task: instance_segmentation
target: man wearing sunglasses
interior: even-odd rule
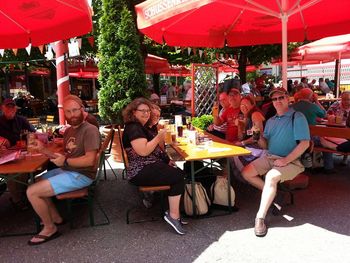
[[[304,167],[300,162],[299,158],[302,154],[309,146],[310,135],[307,121],[303,114],[299,112],[295,112],[292,108],[289,108],[289,98],[285,89],[281,88],[273,88],[269,95],[276,110],[277,114],[269,119],[266,124],[263,135],[259,138],[259,145],[265,146],[268,150],[268,154],[253,161],[242,170],[243,177],[251,184],[262,191],[260,206],[256,216],[254,232],[256,236],[262,237],[267,234],[267,228],[265,222],[265,216],[276,195],[277,189],[277,184],[284,181],[291,180],[304,171]],[[261,177],[265,175],[265,182]]]

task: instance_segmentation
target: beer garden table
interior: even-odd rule
[[[3,184],[9,181],[15,181],[15,182],[27,185],[34,183],[34,173],[38,171],[43,170],[48,163],[49,159],[46,155],[42,154],[27,154],[25,155],[21,155],[21,158],[10,162],[6,163],[0,165],[0,177],[4,180],[1,184]],[[63,145],[57,144],[52,143],[48,145],[48,149],[54,152],[60,151]],[[17,177],[22,174],[29,174],[30,179],[28,183],[17,180]],[[35,213],[36,234],[41,228],[39,221]],[[8,234],[0,235],[0,237],[10,236],[25,235],[29,235],[34,233],[24,233],[20,234]]]
[[[224,140],[208,133],[204,134],[211,139],[212,143],[208,146],[200,145],[196,145],[185,142],[180,139],[178,143],[172,143],[171,146],[185,161],[189,161],[191,164],[191,174],[192,196],[192,200],[193,214],[196,218],[196,207],[195,184],[195,174],[203,169],[195,170],[194,162],[197,161],[202,161],[202,162],[206,159],[217,160],[227,158],[227,166],[228,196],[228,210],[230,214],[232,211],[231,201],[230,186],[230,163],[228,158],[236,156],[249,155],[251,152],[241,147],[235,146]],[[212,161],[211,163],[205,166],[212,165]]]

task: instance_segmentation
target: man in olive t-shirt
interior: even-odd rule
[[[64,154],[58,153],[51,153],[39,142],[37,142],[37,149],[50,157],[52,162],[59,167],[49,171],[42,176],[43,179],[28,187],[27,194],[28,198],[37,214],[41,219],[44,226],[41,232],[28,241],[28,245],[36,245],[44,243],[61,235],[57,230],[56,224],[61,224],[63,220],[50,199],[51,197],[59,194],[76,190],[86,187],[92,183],[95,174],[94,167],[100,145],[100,135],[98,129],[84,120],[83,110],[84,111],[82,102],[77,96],[69,95],[64,98],[63,107],[65,116],[67,123],[71,125],[64,133]]]

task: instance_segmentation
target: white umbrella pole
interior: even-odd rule
[[[287,90],[287,29],[288,15],[283,11],[283,13],[281,17],[282,27],[282,80],[283,88]],[[282,1],[282,5],[283,10],[287,10],[283,8],[284,7],[283,4],[287,1]]]

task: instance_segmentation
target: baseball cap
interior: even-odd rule
[[[287,91],[282,87],[277,87],[279,88],[274,88],[270,91],[269,96],[270,97],[272,97],[273,94],[278,93],[283,94],[287,94]]]
[[[8,105],[13,104],[11,105],[16,105],[14,100],[10,98],[6,98],[3,102],[3,105]]]

